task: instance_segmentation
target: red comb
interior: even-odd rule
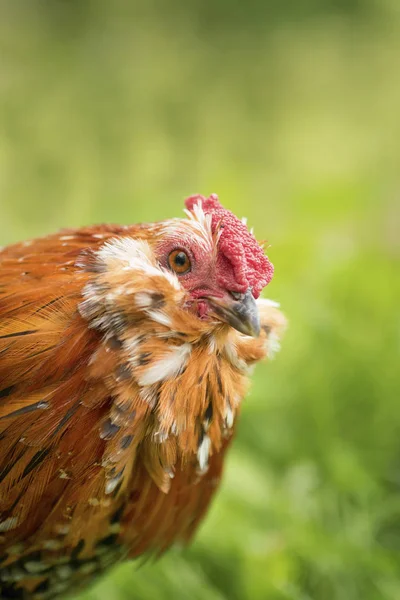
[[[253,234],[249,232],[246,225],[231,212],[221,205],[216,194],[212,194],[208,199],[198,194],[185,199],[186,208],[192,211],[195,205],[201,205],[205,213],[212,215],[212,227],[213,233],[219,225],[222,231],[219,242],[220,251],[233,267],[236,291],[245,292],[250,286],[254,297],[258,298],[261,291],[272,279],[274,268],[261,248]],[[225,285],[228,289],[232,289],[227,270],[223,269],[220,275],[221,284]]]

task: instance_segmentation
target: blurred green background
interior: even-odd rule
[[[400,266],[400,4],[398,0],[280,0],[110,1],[0,0],[0,242],[4,244],[66,227],[106,221],[129,223],[181,215],[185,195],[218,192],[223,203],[239,215],[246,215],[260,239],[268,239],[276,273],[267,295],[281,302],[291,324],[276,360],[257,369],[251,394],[246,401],[237,439],[229,457],[222,489],[190,550],[174,550],[156,564],[120,566],[82,597],[87,600],[359,600],[400,599]]]

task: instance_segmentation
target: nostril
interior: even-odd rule
[[[233,300],[239,301],[243,300],[245,295],[245,294],[239,292],[231,291],[230,290],[230,295],[235,299]]]

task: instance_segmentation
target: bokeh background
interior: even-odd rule
[[[267,294],[280,302],[291,323],[277,360],[257,369],[251,394],[246,401],[237,439],[229,457],[222,489],[190,550],[175,549],[159,562],[119,567],[82,596],[82,600],[396,600],[400,599],[400,266],[400,4],[398,0],[168,0],[91,0],[0,0],[0,242],[4,244],[67,227],[107,221],[127,223],[180,216],[185,195],[217,192],[224,204],[240,216],[246,215],[260,239],[268,239],[276,273]]]

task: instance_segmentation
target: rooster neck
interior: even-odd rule
[[[246,337],[222,322],[200,319],[187,308],[187,294],[176,276],[158,265],[151,248],[146,241],[127,237],[110,241],[94,254],[87,254],[78,262],[87,278],[79,308],[82,318],[101,335],[101,342],[90,361],[89,378],[102,380],[108,388],[112,404],[99,434],[108,442],[103,464],[106,469],[106,492],[126,488],[134,461],[140,458],[160,490],[167,493],[178,465],[192,463],[199,477],[207,471],[210,457],[221,449],[224,439],[230,437],[240,403],[246,392],[248,368],[266,355],[265,335],[257,339]]]
[[[210,456],[220,450],[225,440],[231,436],[240,402],[247,390],[247,363],[239,356],[235,331],[208,332],[195,341],[187,341],[190,335],[167,336],[129,334],[127,330],[118,342],[105,338],[91,359],[90,378],[104,377],[105,366],[109,372],[105,379],[112,401],[108,418],[100,435],[109,440],[108,464],[114,467],[123,453],[131,452],[136,447],[138,458],[143,461],[150,475],[161,490],[167,494],[177,466],[193,463],[198,477],[207,472]]]

